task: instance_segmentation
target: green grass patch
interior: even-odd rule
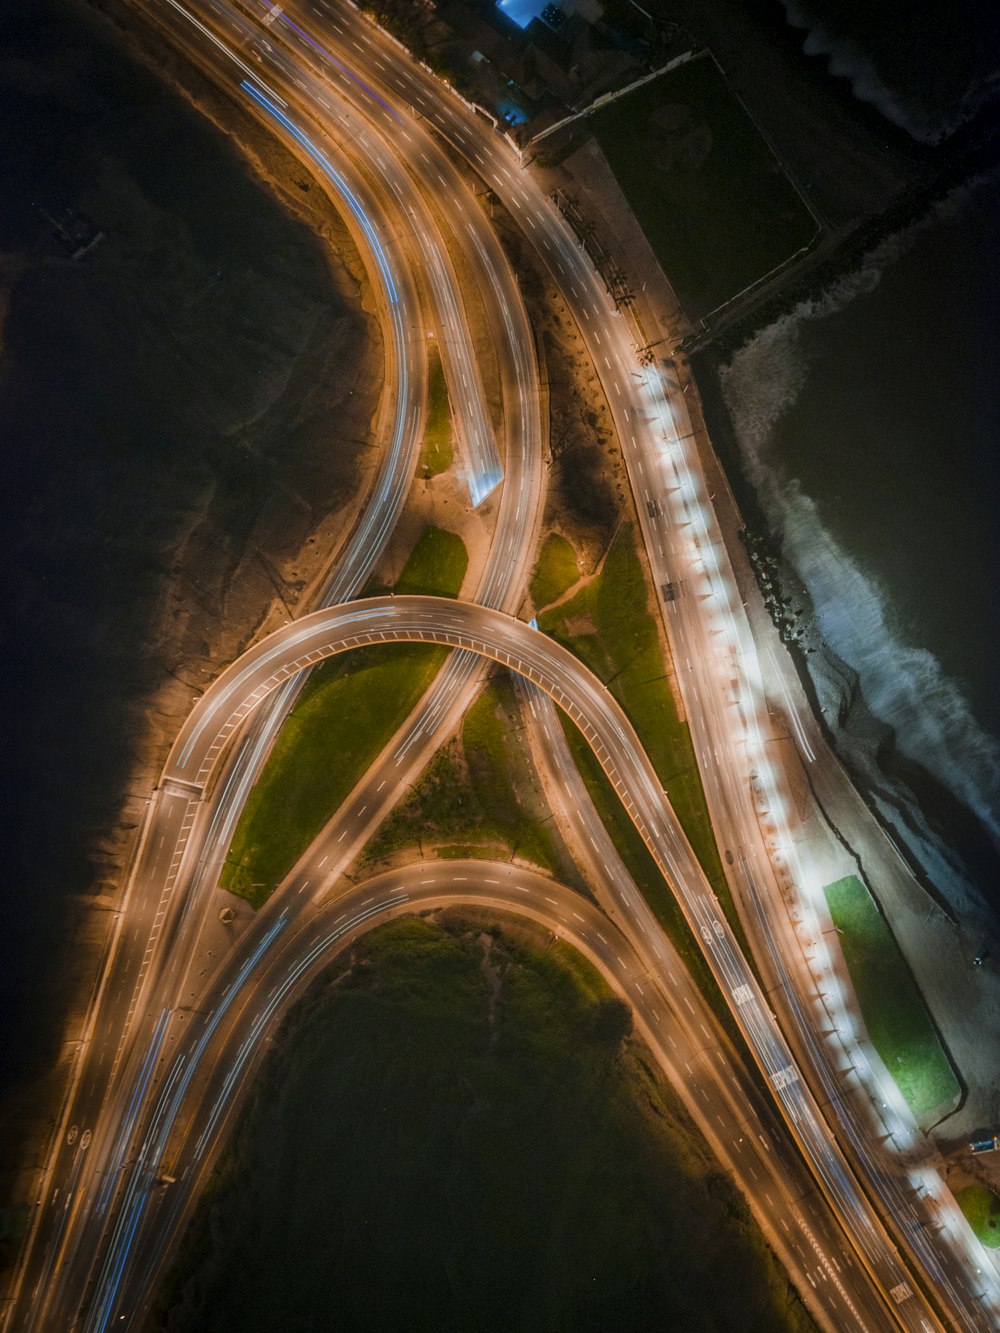
[[[560,534],[551,533],[543,544],[530,585],[530,594],[535,608],[542,608],[556,601],[579,580],[580,574],[575,551],[571,543]]]
[[[992,1249],[1000,1248],[1000,1197],[990,1189],[979,1185],[973,1185],[960,1190],[955,1195],[957,1202],[979,1241],[985,1246]]]
[[[444,473],[451,468],[453,460],[453,444],[450,406],[441,358],[436,349],[432,349],[428,356],[428,409],[419,461],[419,475],[428,478]]]
[[[460,748],[453,744],[438,751],[408,797],[392,812],[364,851],[363,862],[370,863],[388,856],[403,847],[416,845],[423,851],[429,842],[459,839],[468,842],[480,812],[469,789]]]
[[[481,861],[500,860],[506,859],[510,854],[510,849],[502,844],[494,843],[464,844],[458,843],[433,847],[433,856],[441,859],[468,860],[472,859]]]
[[[582,958],[517,921],[465,910],[443,915],[439,924],[408,918],[375,931],[328,971],[289,1016],[238,1124],[221,1190],[197,1210],[155,1310],[156,1325],[182,1333],[330,1327],[330,1293],[336,1293],[336,1326],[345,1330],[475,1330],[479,1333],[563,1333],[567,1330],[725,1329],[730,1333],[804,1333],[813,1326],[762,1239],[741,1196],[715,1162],[644,1047],[630,1034],[630,1015]]]
[[[861,1013],[871,1041],[914,1115],[917,1119],[955,1099],[960,1089],[913,976],[893,936],[870,894],[856,876],[848,876],[825,887],[824,891],[832,919],[840,935],[840,942]]]
[[[487,684],[466,715],[460,739],[436,755],[410,797],[393,812],[365,851],[364,860],[368,865],[406,846],[433,847],[433,852],[451,858],[489,855],[524,859],[575,886],[580,879],[552,824],[529,756],[517,737],[523,722],[508,674],[500,672]]]
[[[560,713],[560,720],[576,765],[620,857],[696,983],[711,1005],[716,1017],[734,1042],[742,1048],[742,1038],[697,940],[691,930],[675,895],[668,885],[584,736],[570,719]]]
[[[468,564],[468,555],[462,539],[456,534],[429,524],[423,530],[396,582],[394,590],[398,595],[432,595],[458,597]]]
[[[691,316],[703,316],[776,267],[812,239],[817,227],[774,155],[711,59],[697,58],[605,107],[590,118],[591,127],[632,209],[670,281]]]
[[[650,608],[650,591],[635,546],[631,525],[623,525],[607,556],[600,574],[571,600],[538,617],[540,627],[575,653],[604,681],[628,715],[668,795],[673,808],[748,959],[749,949],[726,882],[701,784],[688,725],[680,718],[666,674],[656,622]]]
[[[314,670],[284,725],[239,820],[219,881],[221,887],[246,899],[254,908],[261,905],[292,867],[421,698],[448,655],[449,649],[426,644],[386,644],[360,649],[332,658]],[[428,526],[420,536],[396,586],[406,592],[456,596],[468,563],[463,543],[453,534]]]
[[[462,739],[471,787],[482,812],[482,830],[494,832],[511,847],[512,853],[557,875],[562,869],[551,822],[545,824],[544,802],[539,794],[529,802],[529,789],[535,781],[533,768],[513,727],[521,723],[509,676],[505,672],[493,679],[468,712],[462,730]]]

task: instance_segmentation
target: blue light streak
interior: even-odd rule
[[[473,508],[477,508],[482,502],[503,480],[503,472],[501,467],[481,473],[476,473],[470,479],[469,485]]]
[[[278,16],[279,21],[292,29],[327,61],[366,92],[372,98],[398,123],[402,124],[404,120],[373,89],[330,53],[321,46],[306,32],[283,13]]]
[[[303,148],[342,196],[364,232],[381,271],[390,303],[395,305],[398,301],[398,296],[387,257],[373,225],[353,191],[322,150],[316,146],[309,137],[279,106],[245,78],[241,83],[241,88],[287,130]]]
[[[191,1060],[178,1081],[184,1061],[179,1060],[161,1094],[140,1149],[102,1270],[100,1286],[102,1296],[88,1320],[87,1327],[99,1330],[106,1328],[111,1315],[134,1239],[150,1196],[148,1185],[156,1176],[164,1147],[199,1061],[218,1026],[249,974],[287,924],[287,908],[241,968],[235,980],[225,991],[223,1000],[200,1038]],[[141,1091],[145,1091],[165,1030],[165,1011],[157,1028],[158,1037],[144,1061],[145,1076],[141,1081]]]

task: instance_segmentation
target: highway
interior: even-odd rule
[[[746,1073],[717,1053],[702,1023],[698,992],[680,978],[670,979],[664,969],[651,977],[645,963],[599,909],[549,879],[505,863],[430,862],[396,870],[282,921],[281,929],[269,937],[251,989],[237,1006],[192,1016],[185,1047],[198,1064],[184,1088],[183,1115],[173,1113],[181,1096],[160,1098],[161,1115],[148,1130],[145,1158],[150,1217],[144,1220],[130,1270],[117,1295],[117,1308],[140,1320],[232,1121],[238,1114],[243,1091],[251,1086],[269,1036],[288,1008],[333,956],[361,933],[395,916],[457,903],[529,916],[584,953],[632,1008],[637,1027],[716,1152],[749,1193],[768,1192],[774,1204],[773,1246],[832,1327],[879,1327],[880,1311],[863,1276],[843,1253],[840,1239],[795,1152],[784,1151],[782,1128]],[[156,1177],[175,1176],[175,1184],[157,1188]]]
[[[802,1082],[782,1034],[717,905],[627,718],[600,682],[570,653],[524,623],[488,608],[436,598],[383,597],[321,610],[280,630],[250,650],[217,679],[195,707],[178,736],[164,771],[164,788],[184,787],[195,805],[198,791],[208,785],[227,741],[254,708],[293,674],[332,654],[372,643],[412,641],[441,643],[492,658],[531,680],[564,708],[582,730],[684,908],[695,933],[705,941],[706,953],[724,995],[728,996],[748,1047],[771,1087],[788,1129],[817,1173],[823,1191],[852,1241],[859,1259],[881,1292],[905,1293],[895,1312],[901,1327],[940,1327],[906,1271],[876,1212],[861,1193],[806,1085]],[[105,1259],[98,1290],[110,1293],[124,1268],[132,1232],[125,1231]],[[659,930],[651,940],[640,922],[630,943],[642,938],[655,970]],[[213,980],[213,992],[226,991],[218,977]]]
[[[79,1079],[65,1122],[83,1132],[62,1143],[46,1177],[44,1219],[34,1238],[22,1287],[29,1310],[19,1328],[74,1327],[80,1302],[91,1304],[86,1327],[102,1328],[135,1309],[173,1238],[144,1217],[155,1212],[150,1166],[167,1152],[175,1123],[198,1124],[197,1077],[179,1064],[183,998],[209,910],[210,886],[242,803],[305,668],[343,648],[404,638],[457,646],[433,690],[366,779],[385,809],[461,715],[476,686],[479,654],[503,662],[542,688],[581,725],[682,903],[783,1114],[821,1181],[824,1238],[843,1226],[857,1255],[834,1326],[884,1327],[940,1328],[896,1242],[904,1240],[960,1328],[991,1327],[960,1247],[942,1243],[862,1122],[842,1099],[838,1064],[816,1037],[814,1016],[800,997],[813,982],[798,962],[781,891],[810,879],[782,822],[784,794],[764,748],[771,734],[762,674],[703,478],[681,394],[669,393],[656,367],[635,368],[649,329],[616,312],[568,228],[507,143],[351,9],[289,7],[264,30],[234,6],[208,3],[201,14],[169,0],[176,42],[216,78],[236,54],[245,99],[338,195],[378,294],[392,391],[382,414],[387,447],[366,508],[331,570],[319,610],[280,630],[227,669],[198,702],[178,737],[151,808]],[[739,851],[731,874],[768,980],[780,989],[765,1001],[701,874],[626,718],[579,663],[508,614],[518,608],[537,540],[541,508],[541,426],[531,332],[509,267],[467,184],[427,125],[441,133],[508,205],[557,282],[587,342],[622,440],[654,578],[682,590],[663,610],[720,844]],[[406,497],[423,415],[425,333],[436,328],[459,428],[473,507],[496,489],[501,453],[505,478],[475,606],[400,597],[334,607],[360,586],[382,549]],[[248,1016],[262,958],[286,935],[287,885],[254,925],[255,953],[244,940],[224,966]],[[477,277],[501,375],[500,445],[463,307],[456,265]],[[614,904],[623,935],[652,978],[662,942],[628,893]],[[341,862],[378,820],[379,802],[351,797]],[[217,1132],[242,1075],[238,1059],[231,1083],[205,1089]],[[283,965],[298,982],[315,943],[302,927]],[[228,761],[224,749],[273,697],[281,703]],[[262,1014],[233,1049],[248,1068],[269,1018]],[[845,1158],[817,1105],[830,1095],[848,1154]],[[814,1280],[802,1261],[785,1255],[807,1293]],[[223,994],[221,964],[200,997]],[[775,816],[775,834],[761,830],[760,803]],[[779,1210],[768,1224],[777,1237],[791,1216]],[[858,1187],[857,1174],[875,1184],[876,1204]],[[749,1188],[758,1216],[771,1217],[757,1190]],[[197,1161],[209,1160],[210,1133]]]
[[[418,106],[447,141],[470,159],[523,227],[572,310],[606,394],[622,444],[655,586],[673,585],[679,594],[662,608],[719,845],[741,852],[726,873],[783,1026],[818,1097],[835,1101],[839,1135],[879,1195],[897,1242],[911,1250],[948,1307],[963,1311],[962,1326],[991,1327],[1000,1317],[1000,1291],[977,1271],[981,1258],[962,1233],[932,1235],[912,1200],[918,1189],[948,1198],[940,1177],[928,1166],[909,1176],[896,1170],[880,1140],[910,1141],[909,1123],[896,1090],[865,1077],[857,1096],[843,1097],[842,1071],[865,1069],[849,1042],[833,1050],[819,1035],[831,1022],[816,1002],[818,988],[835,995],[841,988],[818,952],[807,958],[807,946],[819,937],[813,904],[823,886],[790,833],[792,799],[767,750],[773,733],[763,670],[712,502],[683,393],[657,365],[640,365],[638,349],[671,337],[654,302],[636,298],[635,309],[618,312],[569,228],[509,142],[489,130],[374,27],[348,6],[329,19],[346,55]],[[805,762],[812,763],[822,745],[814,724],[805,728],[792,709],[791,719]],[[844,1013],[836,1012],[836,1025],[851,1030]]]
[[[80,1173],[87,1180],[86,1164],[121,1157],[113,1116],[101,1115],[110,1085],[128,1088],[146,1076],[146,1051],[157,1041],[156,992],[175,993],[204,920],[197,890],[223,856],[243,799],[295,694],[290,688],[248,738],[231,765],[214,807],[192,808],[183,789],[162,786],[154,796],[114,947],[92,1015],[93,1048],[88,1040],[63,1125],[101,1120],[88,1160],[77,1146],[63,1143],[47,1175],[49,1182],[73,1179],[76,1196],[63,1186],[61,1216],[50,1218],[51,1236],[34,1235],[29,1254],[41,1256],[37,1273],[22,1272],[20,1286],[41,1294],[59,1265],[78,1202]],[[468,369],[470,339],[446,257],[448,247],[393,153],[366,140],[340,104],[326,97],[326,129],[340,129],[336,168],[318,133],[308,132],[285,112],[279,77],[268,83],[264,114],[274,117],[293,147],[303,151],[316,179],[337,194],[362,256],[366,256],[387,337],[387,369],[395,370],[393,407],[384,409],[382,463],[364,511],[332,569],[320,600],[336,600],[361,583],[380,555],[408,493],[423,415],[426,323],[433,323],[450,385]],[[530,331],[515,282],[494,235],[464,190],[454,189],[448,214],[457,229],[450,244],[470,249],[478,273],[486,275],[482,297],[488,327],[498,342],[507,473],[487,563],[480,580],[480,596],[501,604],[520,597],[540,517],[541,431],[536,372]],[[474,688],[474,660],[455,657],[410,724],[415,735],[434,736],[435,723],[462,711]],[[453,404],[462,441],[473,440],[487,416],[478,376]],[[205,24],[195,28],[205,40],[188,52],[208,69],[223,47]],[[84,1287],[87,1260],[81,1251],[70,1256],[77,1268],[65,1278],[67,1288]],[[492,487],[470,463],[468,477],[472,499],[481,501]],[[437,145],[427,143],[441,177],[456,173]],[[45,1326],[45,1310],[39,1305],[26,1326]],[[437,275],[436,290],[445,311],[433,307],[430,273]],[[423,274],[424,298],[417,298],[414,279]]]
[[[885,1292],[905,1293],[898,1309],[904,1326],[921,1328],[929,1314],[918,1298],[918,1285],[900,1263],[894,1241],[886,1235],[877,1213],[857,1185],[770,1009],[660,788],[659,781],[625,715],[606,690],[570,653],[521,622],[475,606],[433,599],[383,597],[308,616],[253,649],[221,675],[191,713],[175,743],[164,772],[168,780],[207,786],[215,763],[231,735],[259,702],[291,673],[303,669],[330,653],[370,643],[412,639],[446,644],[487,655],[541,687],[572,718],[587,739],[666,878],[676,892],[696,936],[704,941],[707,958],[765,1078],[770,1082],[780,1107],[861,1255]],[[927,1227],[914,1198],[907,1198],[893,1177],[885,1177],[891,1200],[911,1209],[921,1232]]]

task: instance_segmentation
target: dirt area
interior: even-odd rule
[[[12,762],[23,748],[42,787],[32,794],[39,808],[60,811],[61,839],[34,848],[17,889],[29,902],[15,974],[5,979],[20,1010],[30,984],[30,1045],[23,1052],[5,1039],[8,1080],[0,1113],[0,1200],[24,1198],[63,1090],[146,802],[178,725],[200,688],[253,639],[300,605],[347,532],[364,487],[381,387],[381,343],[359,259],[337,214],[290,156],[249,118],[116,8],[128,41],[84,6],[56,6],[53,30],[68,46],[47,51],[54,98],[79,98],[80,116],[61,152],[79,157],[68,177],[80,207],[106,232],[99,246],[78,265],[59,252],[42,221],[28,248],[2,258],[9,302],[3,370],[15,412],[34,384],[27,373],[46,354],[66,357],[74,383],[52,404],[46,441],[66,440],[65,456],[32,456],[23,480],[34,513],[14,535],[18,619],[32,631],[51,693],[14,728]],[[173,133],[186,135],[184,203],[175,207]],[[93,80],[106,104],[91,128],[93,62],[112,85]],[[224,133],[224,139],[164,93],[164,82]],[[228,190],[239,226],[223,220]],[[161,83],[134,67],[137,53]],[[134,91],[115,102],[115,81]],[[258,219],[253,200],[269,196]],[[244,149],[234,166],[233,139]]]

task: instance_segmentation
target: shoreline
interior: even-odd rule
[[[775,693],[771,703],[776,720],[787,719],[788,770],[793,790],[811,787],[816,812],[802,832],[827,848],[818,870],[848,861],[872,891],[920,985],[926,1004],[969,1096],[935,1135],[934,1144],[950,1155],[961,1149],[963,1136],[1000,1117],[1000,1089],[983,1073],[995,1052],[999,998],[995,968],[971,968],[972,958],[996,932],[996,920],[981,909],[978,893],[954,892],[950,899],[967,912],[958,924],[929,893],[929,875],[922,856],[918,867],[886,834],[885,806],[880,810],[873,791],[846,763],[819,708],[810,681],[805,692],[798,664],[775,644],[772,656]],[[728,415],[723,423],[715,404],[722,399],[704,373],[712,352],[686,357],[676,350],[661,361],[667,373],[681,383],[694,378],[698,393],[688,394],[695,439],[740,590],[766,642],[773,642],[774,629],[742,534],[746,526],[760,534],[767,530],[742,472]],[[602,243],[628,273],[632,290],[646,293],[640,300],[642,327],[648,340],[676,349],[677,303],[646,239],[623,211],[620,187],[594,146],[583,145],[556,167],[546,168],[542,177],[586,199],[585,214],[595,224]],[[821,761],[813,767],[799,755],[792,736],[795,711]],[[886,734],[872,725],[859,728],[876,756]],[[856,689],[851,699],[859,724],[863,716]],[[936,856],[926,855],[933,869]]]
[[[932,901],[954,921],[956,914],[986,916],[997,930],[997,905],[989,902],[979,882],[1000,866],[1000,858],[975,815],[935,779],[898,751],[892,727],[872,713],[860,690],[857,673],[821,638],[809,595],[798,573],[781,554],[780,536],[772,532],[753,485],[744,472],[740,448],[723,396],[718,374],[720,359],[708,351],[691,360],[709,432],[747,525],[747,548],[759,547],[762,560],[751,559],[757,585],[788,650],[814,716],[872,814]],[[966,834],[973,825],[979,840],[972,866],[947,865],[958,852],[953,831],[957,826]],[[917,841],[927,844],[923,856],[901,836],[890,815],[893,809]],[[948,866],[952,882],[939,883],[928,863]],[[775,591],[761,584],[762,561],[771,561],[768,575]]]

